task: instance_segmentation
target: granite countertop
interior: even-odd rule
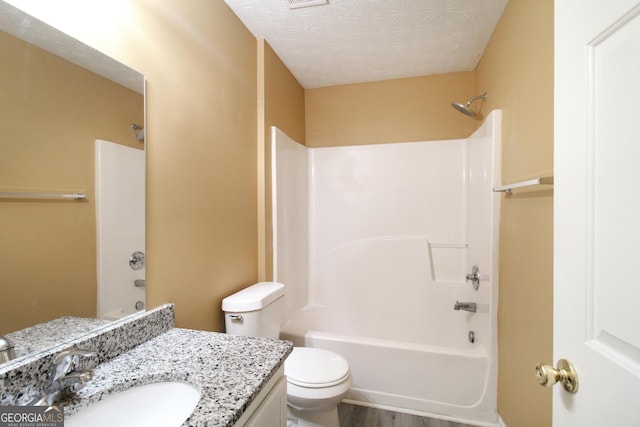
[[[112,323],[111,321],[98,319],[65,316],[20,330],[6,334],[7,338],[11,339],[15,346],[16,357],[19,357],[39,352],[65,341],[68,341],[91,332],[98,328]]]
[[[201,391],[201,398],[191,416],[184,422],[183,426],[232,426],[280,367],[292,349],[291,342],[262,338],[236,336],[219,333],[174,328],[94,368],[94,377],[78,394],[78,398],[63,403],[66,416],[70,416],[81,408],[98,401],[113,393],[137,386],[160,381],[182,381],[192,384]]]

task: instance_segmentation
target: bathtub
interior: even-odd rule
[[[282,327],[281,338],[290,340],[297,346],[321,348],[336,352],[348,360],[353,378],[353,385],[344,402],[360,405],[392,410],[460,422],[465,422],[480,426],[495,426],[497,421],[495,383],[496,364],[490,361],[488,349],[485,345],[453,346],[438,346],[371,337],[354,336],[324,331],[321,318],[313,315],[324,311],[318,307],[306,307]],[[395,321],[401,323],[402,317]]]

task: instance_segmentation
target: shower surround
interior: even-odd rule
[[[132,269],[129,262],[132,253],[145,251],[145,151],[102,140],[95,140],[96,219],[98,288],[97,293],[97,309],[98,319],[115,320],[131,314],[144,308],[146,286],[135,286],[136,280],[144,280],[146,268]],[[135,307],[139,301],[142,305]]]
[[[273,175],[274,279],[286,285],[286,311],[282,336],[297,345],[325,348],[341,354],[349,361],[354,380],[347,402],[487,425],[496,426],[497,350],[498,231],[500,195],[491,192],[500,179],[500,110],[491,113],[480,128],[468,139],[318,148],[306,148],[273,127]],[[481,281],[477,291],[464,279],[477,264]],[[477,312],[454,311],[455,302],[476,302]]]

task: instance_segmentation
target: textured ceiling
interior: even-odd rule
[[[66,34],[31,16],[10,4],[0,0],[0,30],[26,41],[91,71],[142,94],[144,90],[144,76],[136,71],[90,47],[74,39]]]
[[[508,0],[330,0],[328,5],[289,9],[286,0],[224,0],[255,36],[266,40],[295,76],[303,87],[310,88],[472,70],[476,65],[506,5]]]

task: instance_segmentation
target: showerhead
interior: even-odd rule
[[[474,118],[478,117],[478,113],[470,109],[470,105],[475,101],[481,99],[483,102],[487,100],[487,91],[483,95],[475,96],[469,99],[466,104],[464,104],[457,102],[452,102],[451,104],[455,109],[468,116]]]
[[[469,108],[470,104],[468,103],[464,104],[457,102],[452,102],[451,105],[457,110],[466,115],[471,117],[475,117],[476,113]]]

